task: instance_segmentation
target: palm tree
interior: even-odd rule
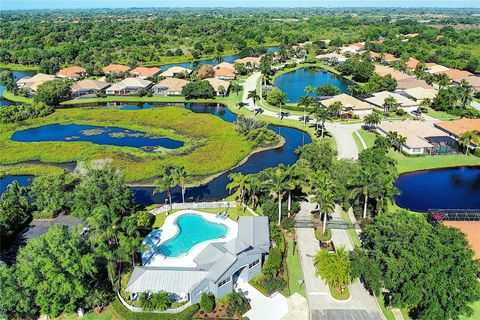
[[[237,100],[237,106],[239,103],[239,94],[242,90],[243,88],[240,84],[236,83],[233,83],[231,86],[230,90],[234,93],[236,94]]]
[[[333,116],[338,117],[340,116],[343,109],[343,103],[340,101],[335,101],[334,103],[329,106],[330,110]]]
[[[173,169],[173,173],[175,180],[179,183],[177,184],[181,187],[182,199],[182,203],[185,203],[185,195],[187,187],[187,173],[184,166],[179,166],[181,167],[176,167]]]
[[[475,135],[474,131],[469,131],[464,133],[459,136],[458,141],[459,145],[464,148],[466,156],[467,155],[468,155],[471,142],[475,137]]]
[[[395,98],[391,96],[389,96],[384,99],[384,112],[385,116],[388,116],[390,109],[397,105],[397,102]]]
[[[380,114],[376,113],[377,112],[372,112],[372,113],[366,116],[365,115],[364,122],[365,126],[370,129],[375,128],[381,122],[381,118]]]
[[[316,193],[314,199],[314,201],[318,204],[319,208],[320,218],[322,214],[324,214],[323,225],[323,235],[325,235],[327,217],[331,215],[335,208],[335,196],[331,189],[329,189],[325,188],[315,189]]]
[[[326,107],[320,104],[316,104],[312,112],[315,115],[316,119],[316,132],[318,132],[318,123],[321,122],[321,127],[322,129],[321,134],[321,138],[325,137],[324,136],[324,127],[325,123],[327,120],[331,120],[331,111]]]
[[[247,178],[249,186],[250,184],[249,197],[249,201],[252,208],[254,208],[258,205],[259,201],[259,195],[262,191],[264,186],[264,184],[257,175],[248,175]]]
[[[282,224],[281,223],[282,209],[281,204],[282,206],[282,201],[286,191],[287,186],[286,188],[287,173],[283,170],[281,166],[280,166],[270,171],[268,179],[266,183],[268,189],[271,197],[278,200],[278,225]]]
[[[324,279],[328,286],[335,288],[339,288],[343,285],[349,285],[352,280],[351,271],[350,256],[348,250],[347,252],[343,246],[336,249],[334,254],[330,254],[328,250],[324,249],[320,250],[316,255],[314,259],[314,263],[316,270],[316,274]]]
[[[440,90],[441,90],[450,84],[451,81],[450,80],[446,74],[441,74],[437,76],[436,77],[436,82],[438,83],[439,89]]]
[[[369,197],[369,193],[370,189],[375,187],[375,185],[372,185],[372,182],[366,170],[366,168],[362,168],[362,169],[359,173],[359,175],[356,180],[357,185],[352,189],[350,196],[352,198],[356,198],[359,194],[363,195],[364,199],[363,215],[363,219],[367,219],[367,208]]]
[[[165,172],[160,176],[160,178],[155,181],[155,185],[156,185],[155,189],[153,190],[153,194],[161,193],[162,192],[166,191],[169,201],[171,207],[172,205],[172,196],[171,191],[177,184],[176,178],[172,173],[172,168],[168,167],[170,168],[166,168]]]
[[[280,92],[282,93],[278,95],[277,99],[280,111],[279,117],[280,115],[280,120],[282,120],[283,119],[282,114],[282,105],[286,104],[287,98],[285,93],[284,92]]]
[[[287,212],[289,219],[290,217],[292,199],[292,193],[296,188],[298,181],[298,176],[296,173],[295,167],[293,166],[287,166],[285,170],[287,176],[285,185],[288,192],[288,199]]]
[[[251,187],[247,178],[247,176],[243,175],[243,174],[239,172],[237,173],[233,173],[228,176],[228,177],[231,181],[226,187],[230,194],[234,189],[237,194],[237,200],[240,200],[241,204],[244,204],[245,197],[248,191],[249,192],[251,188]]]
[[[252,90],[248,92],[247,100],[248,99],[252,99],[254,104],[254,109],[256,109],[256,101],[260,99],[260,96],[258,95],[256,90]]]
[[[459,99],[463,108],[464,109],[468,109],[467,108],[471,103],[473,100],[474,91],[472,86],[464,79],[462,79],[461,82],[460,87],[458,87],[459,95]]]

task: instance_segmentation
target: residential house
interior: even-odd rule
[[[467,71],[463,70],[453,69],[449,69],[449,70],[437,72],[436,74],[440,75],[441,74],[446,74],[450,80],[455,81],[453,82],[459,83],[462,81],[461,80],[465,79],[473,75],[473,74]]]
[[[81,67],[77,66],[73,66],[63,69],[59,70],[56,74],[57,77],[66,78],[74,80],[77,80],[87,75],[87,70]]]
[[[480,77],[478,76],[469,76],[469,77],[462,79],[459,81],[454,80],[453,82],[458,85],[462,84],[461,83],[461,80],[465,80],[467,83],[471,85],[473,89],[476,93],[480,93]]]
[[[394,79],[398,80],[397,81],[406,79],[413,78],[413,77],[403,72],[399,71],[396,70],[388,66],[377,64],[375,64],[375,71],[378,75],[382,76],[391,75]]]
[[[420,102],[426,99],[430,99],[430,100],[434,99],[437,95],[438,94],[438,90],[432,88],[428,89],[420,87],[414,87],[416,88],[412,88],[401,90],[397,90],[396,92],[407,97],[408,98],[412,99],[412,100]]]
[[[160,75],[165,77],[168,78],[178,77],[187,78],[193,71],[190,69],[179,66],[174,66],[161,73]]]
[[[106,94],[111,95],[126,95],[138,93],[142,90],[148,90],[152,86],[152,82],[150,81],[139,78],[127,78],[115,84],[106,89]]]
[[[370,103],[379,108],[383,110],[385,105],[385,100],[387,97],[391,97],[395,99],[399,107],[403,109],[404,111],[409,112],[416,110],[419,106],[419,102],[414,101],[403,96],[399,94],[386,91],[375,93],[363,99],[365,101]]]
[[[227,68],[214,68],[214,78],[218,79],[227,80],[234,80],[236,75],[235,73],[235,69]]]
[[[438,122],[434,123],[434,126],[441,130],[445,132],[451,137],[457,140],[464,133],[477,130],[480,131],[480,119],[473,119],[463,118],[461,119],[455,120],[442,122]],[[480,146],[472,142],[471,148],[475,149],[480,147]]]
[[[182,90],[185,85],[189,83],[189,81],[183,79],[177,78],[167,78],[165,79],[160,81],[155,85],[152,88],[154,95],[165,96],[178,96],[182,95]]]
[[[244,57],[246,58],[237,59],[233,62],[237,63],[244,64],[246,65],[247,69],[252,70],[258,68],[260,65],[261,57]]]
[[[316,59],[321,61],[330,65],[336,65],[344,62],[348,59],[343,55],[338,53],[332,52],[334,53],[321,54],[316,56]]]
[[[415,70],[418,65],[420,62],[420,61],[414,58],[409,58],[409,59],[406,63],[407,68],[411,70]]]
[[[130,69],[130,67],[124,65],[116,64],[109,64],[109,65],[103,68],[102,70],[104,74],[119,73],[128,72]]]
[[[216,95],[220,95],[222,90],[221,91],[222,86],[224,90],[224,94],[228,94],[228,92],[230,88],[230,82],[224,80],[213,78],[204,79],[210,83],[210,84],[214,89]]]
[[[131,76],[136,77],[143,79],[144,79],[151,77],[159,76],[162,70],[157,67],[139,67],[135,68],[129,72]]]
[[[329,107],[336,102],[341,102],[343,106],[343,113],[347,113],[350,112],[355,115],[359,117],[363,117],[373,112],[374,106],[364,101],[358,99],[347,94],[343,93],[330,98],[325,100],[320,101],[323,106]]]
[[[71,93],[73,98],[94,96],[100,93],[104,92],[105,89],[111,85],[106,82],[95,80],[82,80],[77,82],[70,86]]]
[[[270,244],[268,218],[261,216],[240,216],[238,220],[238,235],[227,242],[216,241],[208,244],[203,249],[193,260],[195,266],[175,267],[147,266],[135,266],[125,289],[130,295],[131,299],[136,299],[142,293],[167,292],[190,305],[200,303],[202,293],[211,293],[218,299],[233,291],[239,281],[249,281],[259,274],[266,256],[268,255]]]
[[[386,64],[390,64],[395,61],[400,60],[397,58],[392,54],[388,53],[384,53],[383,58],[381,58],[381,62]]]
[[[426,72],[432,74],[436,74],[440,72],[449,70],[450,69],[444,66],[440,65],[439,65],[435,63],[427,63],[425,64],[427,69]]]
[[[363,52],[365,48],[365,43],[363,42],[359,43],[353,43],[348,46],[343,47],[340,49],[340,53],[342,53],[359,54]]]
[[[222,68],[235,69],[234,64],[232,63],[226,62],[222,62],[214,66],[214,68],[218,69]]]
[[[406,138],[406,142],[402,144],[401,151],[409,155],[431,155],[457,153],[458,149],[458,144],[442,131],[430,125],[420,121],[407,120],[403,121],[386,121],[377,126],[377,132],[385,137],[390,132],[396,132],[403,137]]]
[[[429,85],[426,81],[422,80],[413,77],[409,77],[411,78],[408,78],[397,80],[397,90],[402,90],[419,87],[427,89],[432,89],[433,87]]]
[[[38,73],[31,77],[26,77],[19,79],[16,83],[18,88],[23,90],[27,92],[29,95],[33,95],[41,84],[45,83],[46,81],[50,81],[55,79],[55,76],[42,73]]]

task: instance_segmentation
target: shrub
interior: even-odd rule
[[[315,236],[318,241],[330,241],[332,236],[331,231],[329,228],[326,228],[324,236],[323,234],[323,230],[321,229],[316,229],[315,232]]]
[[[182,95],[184,95],[186,99],[201,98],[212,98],[215,96],[215,92],[213,87],[212,87],[208,81],[202,80],[201,81],[197,81],[191,82],[185,85],[182,89]]]
[[[227,310],[227,314],[229,317],[233,317],[235,315],[242,315],[247,312],[250,308],[250,304],[248,300],[243,292],[239,292],[233,291],[227,295],[227,301],[228,305]]]
[[[34,100],[38,102],[42,102],[49,105],[57,105],[62,102],[70,99],[70,81],[63,79],[59,80],[55,80],[47,81],[39,86],[36,92]]]
[[[261,208],[264,215],[269,217],[269,221],[278,221],[278,203],[270,198],[265,197],[261,199]],[[282,201],[282,220],[287,220],[288,210],[288,205],[287,201]],[[300,208],[300,204],[297,201],[292,201],[291,209],[291,213],[299,212]],[[287,224],[288,227],[288,221]]]
[[[200,308],[207,313],[212,313],[215,308],[215,299],[213,295],[212,294],[208,294],[204,292],[203,291],[201,298],[200,304]]]
[[[279,248],[271,248],[269,254],[264,264],[262,271],[268,279],[269,276],[270,277],[274,277],[278,275],[282,262],[282,253]]]
[[[5,123],[13,123],[23,121],[29,119],[47,116],[48,115],[54,112],[53,108],[48,106],[43,103],[26,103],[21,105],[15,106],[7,106],[0,108],[0,122]]]
[[[277,277],[266,277],[263,281],[263,283],[262,283],[264,287],[268,292],[270,294],[276,291],[280,291],[284,289],[287,285],[286,281],[284,279]]]
[[[132,312],[123,306],[121,302],[117,299],[112,302],[112,306],[115,312],[121,319],[130,320],[189,320],[193,319],[193,315],[198,311],[198,305],[194,305],[189,307],[183,311],[178,313],[172,314],[150,313],[144,312],[136,313]]]
[[[407,114],[407,113],[404,109],[400,108],[398,108],[396,112],[397,115],[399,116],[403,116]]]

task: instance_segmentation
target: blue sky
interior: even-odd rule
[[[480,8],[480,0],[375,0],[265,0],[261,1],[257,0],[169,0],[74,0],[0,0],[0,10],[8,10],[23,9],[21,10],[36,9],[77,8],[107,8],[149,7],[240,7],[313,7],[400,7],[471,7]]]

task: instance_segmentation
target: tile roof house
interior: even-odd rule
[[[160,81],[155,85],[152,88],[154,95],[167,96],[178,96],[182,95],[182,90],[185,85],[189,83],[189,81],[183,79],[177,78],[167,78],[165,79]]]
[[[326,62],[330,64],[334,64],[341,63],[345,62],[347,59],[344,55],[338,53],[332,52],[334,53],[321,54],[316,56],[316,59],[322,61]]]
[[[347,53],[354,54],[358,54],[364,51],[365,45],[364,43],[353,43],[349,45],[341,48],[340,51],[340,53]]]
[[[214,78],[225,80],[234,80],[236,75],[235,72],[235,70],[230,68],[215,68],[214,71]]]
[[[213,67],[218,69],[220,68],[224,68],[235,69],[234,64],[227,62],[222,62],[218,64]]]
[[[439,65],[435,63],[426,63],[426,68],[427,68],[426,72],[428,73],[435,74],[439,72],[446,71],[450,69],[444,66],[440,65]]]
[[[59,70],[56,74],[57,77],[67,78],[75,80],[77,80],[82,77],[87,75],[87,70],[81,67],[77,66],[74,66]]]
[[[396,70],[388,66],[377,64],[375,64],[375,71],[378,75],[383,76],[390,75],[395,79],[398,81],[401,80],[405,79],[414,78],[413,77],[403,72],[399,71]]]
[[[181,266],[175,267],[147,266],[135,267],[124,290],[129,292],[132,299],[136,299],[141,292],[158,292],[162,291],[173,294],[181,300],[186,301],[188,305],[199,303],[203,292],[210,292],[217,298],[221,298],[232,291],[240,279],[249,281],[260,272],[264,260],[269,251],[270,245],[268,218],[259,216],[240,216],[238,220],[238,236],[226,242],[212,242],[205,246],[193,260],[195,266],[185,267]]]
[[[426,81],[414,78],[415,77],[409,77],[411,78],[400,79],[402,80],[397,80],[397,90],[401,90],[420,87],[427,89],[432,89],[433,87],[429,85]]]
[[[443,224],[449,227],[457,228],[466,235],[466,237],[474,252],[474,259],[480,259],[480,221],[442,221]]]
[[[381,92],[375,93],[364,99],[363,100],[372,104],[379,108],[383,109],[385,104],[385,99],[388,97],[392,97],[396,100],[400,107],[404,109],[407,113],[415,110],[419,107],[419,102],[414,101],[403,96],[399,94],[386,91]]]
[[[233,62],[238,63],[245,64],[246,66],[249,65],[252,67],[250,69],[258,68],[260,65],[261,57],[244,57],[246,58],[237,59]],[[248,70],[248,67],[247,68]]]
[[[160,75],[166,77],[166,78],[170,78],[175,77],[179,75],[186,77],[188,77],[192,72],[192,70],[190,69],[179,66],[174,66],[161,73]]]
[[[213,87],[216,94],[216,95],[220,95],[220,87],[223,87],[225,91],[225,94],[227,94],[229,90],[230,86],[230,82],[224,80],[213,78],[204,79],[209,82],[212,87]]]
[[[334,103],[338,101],[342,103],[345,112],[351,112],[356,115],[360,116],[364,116],[369,114],[373,112],[374,106],[364,101],[358,99],[347,94],[343,93],[331,98],[319,101],[321,104],[327,107],[330,107]]]
[[[153,82],[139,78],[127,78],[117,83],[115,83],[106,90],[106,94],[111,95],[122,95],[133,94],[137,93],[141,90],[146,90],[150,88]]]
[[[411,70],[415,70],[417,66],[420,62],[420,61],[414,58],[409,58],[409,59],[406,63],[407,68],[409,68]]]
[[[433,89],[428,89],[420,87],[414,87],[416,88],[411,88],[403,90],[397,91],[399,93],[404,95],[408,98],[410,98],[416,101],[422,101],[426,99],[433,99],[437,96],[438,92],[438,90],[431,88]]]
[[[434,126],[445,132],[450,136],[457,139],[463,134],[470,131],[476,131],[474,130],[480,131],[480,119],[473,119],[463,118],[461,119],[434,123]],[[479,146],[473,145],[474,148]]]
[[[463,79],[465,79],[473,75],[473,74],[467,71],[463,70],[454,69],[450,69],[444,71],[436,72],[436,74],[446,74],[451,81],[459,82]]]
[[[158,75],[160,74],[162,70],[160,68],[156,67],[139,67],[135,68],[129,72],[133,77],[137,77],[143,79],[145,79],[149,77],[153,77]]]
[[[461,80],[464,80],[472,86],[474,91],[478,93],[479,91],[480,93],[480,76],[469,76],[469,77],[460,80],[460,81],[453,80],[455,84],[460,84],[461,82]]]
[[[106,88],[110,86],[110,84],[106,82],[102,81],[94,80],[83,80],[76,82],[70,86],[72,96],[76,98],[81,97],[91,96],[103,92]]]
[[[109,64],[109,65],[103,68],[102,70],[104,74],[117,73],[128,72],[130,69],[130,67],[124,65],[116,64]]]
[[[388,53],[386,53],[383,55],[382,62],[385,63],[389,64],[395,61],[400,60],[394,56],[395,55]]]
[[[19,79],[16,83],[19,89],[20,89],[24,90],[28,92],[28,94],[33,95],[41,84],[45,83],[46,81],[50,81],[55,79],[55,76],[41,73],[38,73],[31,77],[26,77]]]
[[[385,136],[390,132],[396,132],[406,138],[406,142],[402,145],[402,151],[410,155],[421,154],[432,154],[438,146],[437,143],[438,139],[443,139],[450,140],[444,132],[425,123],[420,121],[406,120],[404,121],[386,121],[377,126],[377,130],[380,134]]]

